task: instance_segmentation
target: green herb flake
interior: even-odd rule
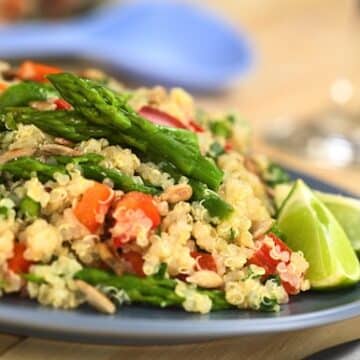
[[[236,236],[236,230],[232,228],[230,228],[229,233],[228,240],[229,242],[233,242],[235,240]]]
[[[263,175],[264,180],[268,186],[273,187],[279,184],[286,183],[290,182],[291,179],[289,174],[279,165],[274,163],[271,163],[266,170]]]
[[[268,230],[267,234],[271,233],[273,234],[280,239],[284,241],[286,241],[286,236],[279,228],[277,223],[274,223],[270,229]]]
[[[267,280],[265,281],[273,281],[276,285],[280,286],[281,284],[281,280],[279,275],[277,274],[273,274],[275,275],[271,275],[265,279]]]
[[[7,219],[9,214],[9,210],[8,208],[4,206],[0,206],[0,217],[4,218],[2,219]]]
[[[261,302],[259,310],[265,312],[271,312],[278,311],[279,307],[279,305],[277,299],[273,298],[264,297]]]
[[[32,273],[27,273],[22,275],[22,277],[26,280],[30,282],[36,283],[37,284],[41,284],[46,283],[45,279],[40,276],[37,275]]]
[[[225,153],[224,147],[220,144],[217,142],[215,142],[211,144],[208,152],[208,155],[212,158],[216,159],[221,155]]]
[[[225,120],[219,120],[215,121],[212,121],[209,125],[211,131],[214,135],[223,137],[227,139],[231,137],[232,135],[232,133],[231,124]]]

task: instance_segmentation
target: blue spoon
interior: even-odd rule
[[[192,90],[213,91],[225,87],[234,78],[245,74],[249,69],[252,59],[249,43],[244,35],[239,34],[212,14],[183,2],[160,0],[143,0],[109,7],[100,8],[89,15],[61,22],[33,22],[0,27],[0,58],[28,58],[46,56],[75,56],[90,59],[118,70],[147,83],[160,83],[166,85],[179,85]]]

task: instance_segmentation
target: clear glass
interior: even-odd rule
[[[329,89],[329,96],[331,100],[331,106],[320,113],[316,113],[301,121],[290,119],[280,128],[275,128],[267,133],[267,140],[273,145],[307,158],[319,162],[323,162],[333,166],[346,167],[360,167],[360,0],[347,2],[348,14],[344,22],[344,39],[339,48],[334,48],[334,51],[341,51],[343,55],[338,73],[334,75],[334,80]]]

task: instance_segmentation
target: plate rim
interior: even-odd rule
[[[298,330],[325,325],[360,316],[360,297],[354,301],[325,309],[292,315],[275,316],[269,314],[269,317],[250,319],[243,318],[207,319],[208,315],[195,315],[190,320],[181,321],[172,318],[168,319],[162,318],[156,322],[151,316],[144,318],[119,318],[112,327],[96,328],[98,318],[95,316],[104,317],[103,321],[113,320],[117,317],[100,314],[88,316],[87,312],[75,309],[71,311],[49,309],[39,305],[26,306],[21,307],[15,304],[0,302],[0,330],[13,334],[84,343],[109,344],[161,345],[193,343],[202,341],[229,337],[273,333]],[[309,174],[286,167],[294,178],[300,177],[332,192],[350,196],[354,195],[332,184],[328,183]],[[61,319],[61,314],[65,313],[64,322],[58,323],[46,322],[43,317],[37,318],[38,311],[43,316],[50,314],[49,319]],[[82,324],[75,323],[81,319],[93,322],[95,326],[87,328]],[[359,284],[354,289],[358,292]],[[73,323],[66,322],[72,320],[76,321]],[[27,316],[22,319],[22,314]],[[174,331],[168,331],[171,327]],[[238,310],[243,312],[247,310]]]
[[[70,341],[104,344],[128,344],[134,340],[138,344],[144,344],[149,341],[153,344],[165,344],[172,343],[176,342],[185,343],[189,340],[196,342],[206,339],[219,339],[227,337],[284,332],[285,331],[292,331],[321,326],[353,318],[360,316],[360,299],[351,303],[304,314],[288,315],[277,318],[273,316],[263,319],[209,319],[206,324],[211,326],[204,327],[202,320],[207,315],[198,315],[203,318],[188,321],[180,322],[176,319],[162,319],[158,325],[152,318],[142,319],[120,319],[122,327],[113,327],[111,331],[100,329],[87,329],[83,326],[77,326],[71,323],[71,327],[57,324],[48,324],[44,326],[42,321],[37,321],[30,318],[24,321],[20,319],[11,312],[7,313],[8,308],[15,310],[14,306],[10,305],[0,306],[0,329],[6,329],[13,334]],[[87,313],[79,313],[76,309],[69,312],[69,314],[87,316]],[[57,315],[68,310],[47,309]],[[177,330],[171,332],[167,331],[171,326]],[[116,315],[106,318],[112,320],[117,316]]]

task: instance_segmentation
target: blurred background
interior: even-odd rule
[[[38,58],[48,61],[65,63],[67,67],[100,66],[122,81],[135,85],[144,83],[152,85],[163,83],[170,86],[178,83],[194,93],[200,104],[208,109],[236,109],[252,124],[255,150],[265,152],[283,164],[307,171],[327,180],[341,185],[360,195],[360,0],[242,0],[150,1],[30,0],[0,0],[0,58],[19,62],[24,58]]]

